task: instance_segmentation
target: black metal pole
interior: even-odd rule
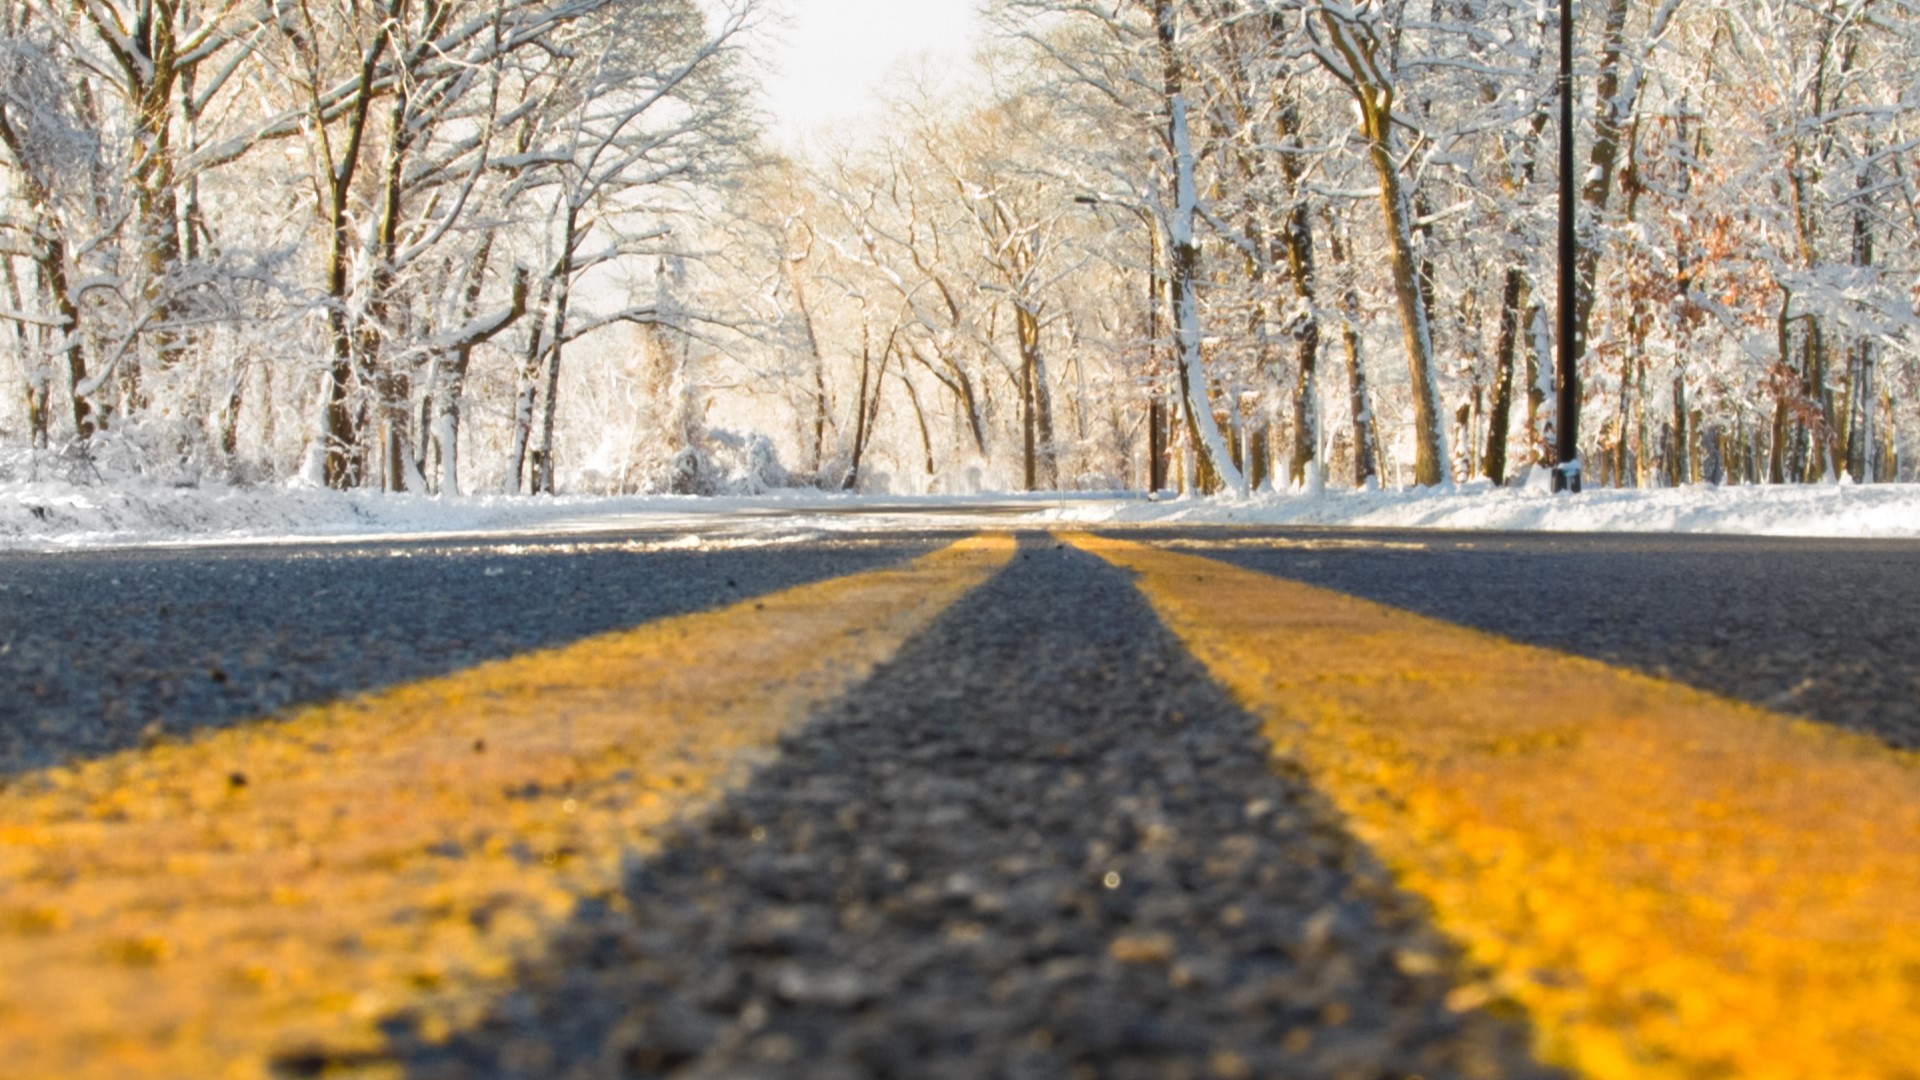
[[[1579,339],[1576,319],[1577,259],[1572,63],[1574,34],[1571,0],[1560,0],[1560,38],[1559,101],[1560,105],[1559,268],[1556,441],[1556,462],[1552,474],[1552,491],[1581,492],[1581,471],[1578,453],[1579,389],[1578,367],[1584,343]]]
[[[1148,357],[1150,406],[1149,413],[1149,494],[1156,494],[1166,487],[1166,429],[1165,406],[1158,388],[1158,354],[1160,289],[1157,258],[1157,228],[1150,217],[1143,214],[1147,228],[1149,251],[1148,297],[1147,301],[1148,329],[1147,353]]]

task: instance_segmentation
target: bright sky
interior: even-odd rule
[[[938,63],[959,66],[970,59],[978,19],[973,10],[977,0],[785,0],[781,7],[790,14],[775,61],[780,72],[769,81],[769,106],[778,119],[782,141],[859,119],[875,103],[874,88],[900,61],[930,52]]]

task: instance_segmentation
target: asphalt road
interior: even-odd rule
[[[667,536],[639,534],[624,538],[357,544],[122,550],[60,555],[0,553],[0,776],[139,745],[158,736],[240,722],[290,707],[379,688],[807,582],[901,561],[944,541],[913,535],[717,550],[676,550]]]
[[[620,903],[587,903],[540,963],[524,967],[476,1025],[445,1042],[417,1038],[403,1012],[390,1021],[395,1058],[410,1076],[1127,1076],[1472,1077],[1557,1075],[1530,1059],[1525,1018],[1498,1007],[1448,1007],[1459,959],[1303,778],[1272,768],[1256,726],[1179,646],[1117,568],[1032,533],[1011,568],[949,610],[866,683],[783,742],[781,757],[629,875]],[[698,551],[662,549],[659,538],[355,545],[0,556],[0,777],[405,680],[914,557],[949,537],[903,534]],[[1920,545],[1868,542],[1165,529],[1127,535],[1660,675],[1910,747],[1920,746]],[[296,1056],[280,1062],[287,1075],[320,1074],[339,1062]]]
[[[162,733],[242,721],[293,706],[453,670],[484,660],[908,558],[941,542],[942,533],[872,535],[716,550],[674,550],[661,535],[283,547],[139,549],[76,554],[0,553],[0,775],[133,746]],[[1152,529],[1126,535],[1183,544],[1198,553],[1538,644],[1619,664],[1880,738],[1897,747],[1920,749],[1920,543],[1884,541],[1232,529]]]
[[[1920,542],[1695,536],[1594,536],[1273,530],[1154,531],[1145,536],[1192,543],[1196,553],[1510,637],[1639,670],[1784,712],[1868,734],[1898,748],[1920,749]]]
[[[844,1077],[1526,1077],[1552,1075],[1527,1060],[1525,1030],[1484,1010],[1447,1010],[1448,982],[1435,974],[1448,950],[1301,780],[1276,775],[1255,726],[1178,646],[1124,577],[1085,553],[1033,538],[1008,570],[961,601],[871,679],[783,746],[780,761],[630,880],[621,910],[592,908],[480,1027],[442,1048],[420,1047],[412,1071],[421,1077],[540,1077],[670,1073],[702,1078]]]

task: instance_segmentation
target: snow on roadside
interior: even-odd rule
[[[1850,484],[1721,487],[1706,485],[1647,490],[1589,490],[1577,496],[1550,494],[1545,488],[1543,470],[1539,481],[1522,488],[1495,488],[1484,482],[1460,486],[1451,491],[1325,492],[1321,494],[1265,493],[1241,504],[1192,499],[1121,505],[1109,520],[1116,523],[1240,524],[1507,531],[1660,533],[1859,538],[1920,538],[1920,484],[1862,486]]]
[[[57,550],[158,545],[574,535],[626,531],[678,536],[684,545],[721,546],[747,538],[769,543],[807,531],[841,533],[889,529],[1013,527],[1032,523],[1033,515],[1085,498],[1050,494],[952,497],[872,497],[798,489],[753,496],[562,496],[557,498],[495,495],[450,498],[360,491],[340,492],[309,487],[177,487],[140,481],[79,485],[58,481],[0,482],[0,549]],[[1088,505],[1118,504],[1137,495],[1092,496]]]
[[[1149,502],[1137,493],[945,496],[855,496],[795,490],[756,497],[468,497],[455,499],[272,487],[247,488],[0,482],[0,548],[52,550],[161,544],[589,533],[626,530],[697,536],[771,536],[803,529],[841,534],[889,529],[1084,526],[1143,524],[1253,525],[1577,532],[1697,533],[1821,537],[1920,538],[1920,485],[1733,487],[1697,486],[1646,491],[1593,490],[1576,496],[1550,495],[1540,483],[1512,490],[1471,483],[1448,491],[1268,493],[1245,500],[1183,498]]]
[[[429,523],[438,528],[484,527],[487,509],[482,501],[454,501],[438,505],[426,498],[292,488],[171,487],[157,484],[77,485],[59,482],[0,483],[0,547],[76,548],[189,540],[252,539],[294,535],[342,536],[389,531],[407,532]]]

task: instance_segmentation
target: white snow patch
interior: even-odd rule
[[[1244,503],[1186,500],[1117,506],[1111,520],[1117,523],[1214,523],[1504,531],[1663,533],[1860,538],[1920,538],[1920,484],[1854,485],[1847,484],[1719,487],[1705,484],[1671,489],[1634,490],[1592,489],[1577,495],[1551,494],[1548,470],[1542,469],[1521,488],[1496,488],[1483,481],[1444,490],[1329,491],[1316,495],[1283,492],[1259,495]]]
[[[434,497],[320,490],[297,486],[254,488],[80,485],[49,481],[0,483],[0,548],[50,550],[171,544],[280,543],[376,539],[566,537],[580,545],[616,543],[709,550],[908,529],[961,530],[1123,526],[1131,524],[1250,525],[1570,532],[1681,533],[1870,538],[1920,538],[1920,485],[1695,486],[1647,491],[1590,490],[1577,496],[1549,494],[1544,475],[1518,488],[1497,489],[1483,482],[1442,490],[1265,492],[1244,500],[1192,498],[1149,500],[1136,493],[907,495],[893,496],[784,491],[751,497]],[[619,541],[592,541],[608,534],[622,534]]]

